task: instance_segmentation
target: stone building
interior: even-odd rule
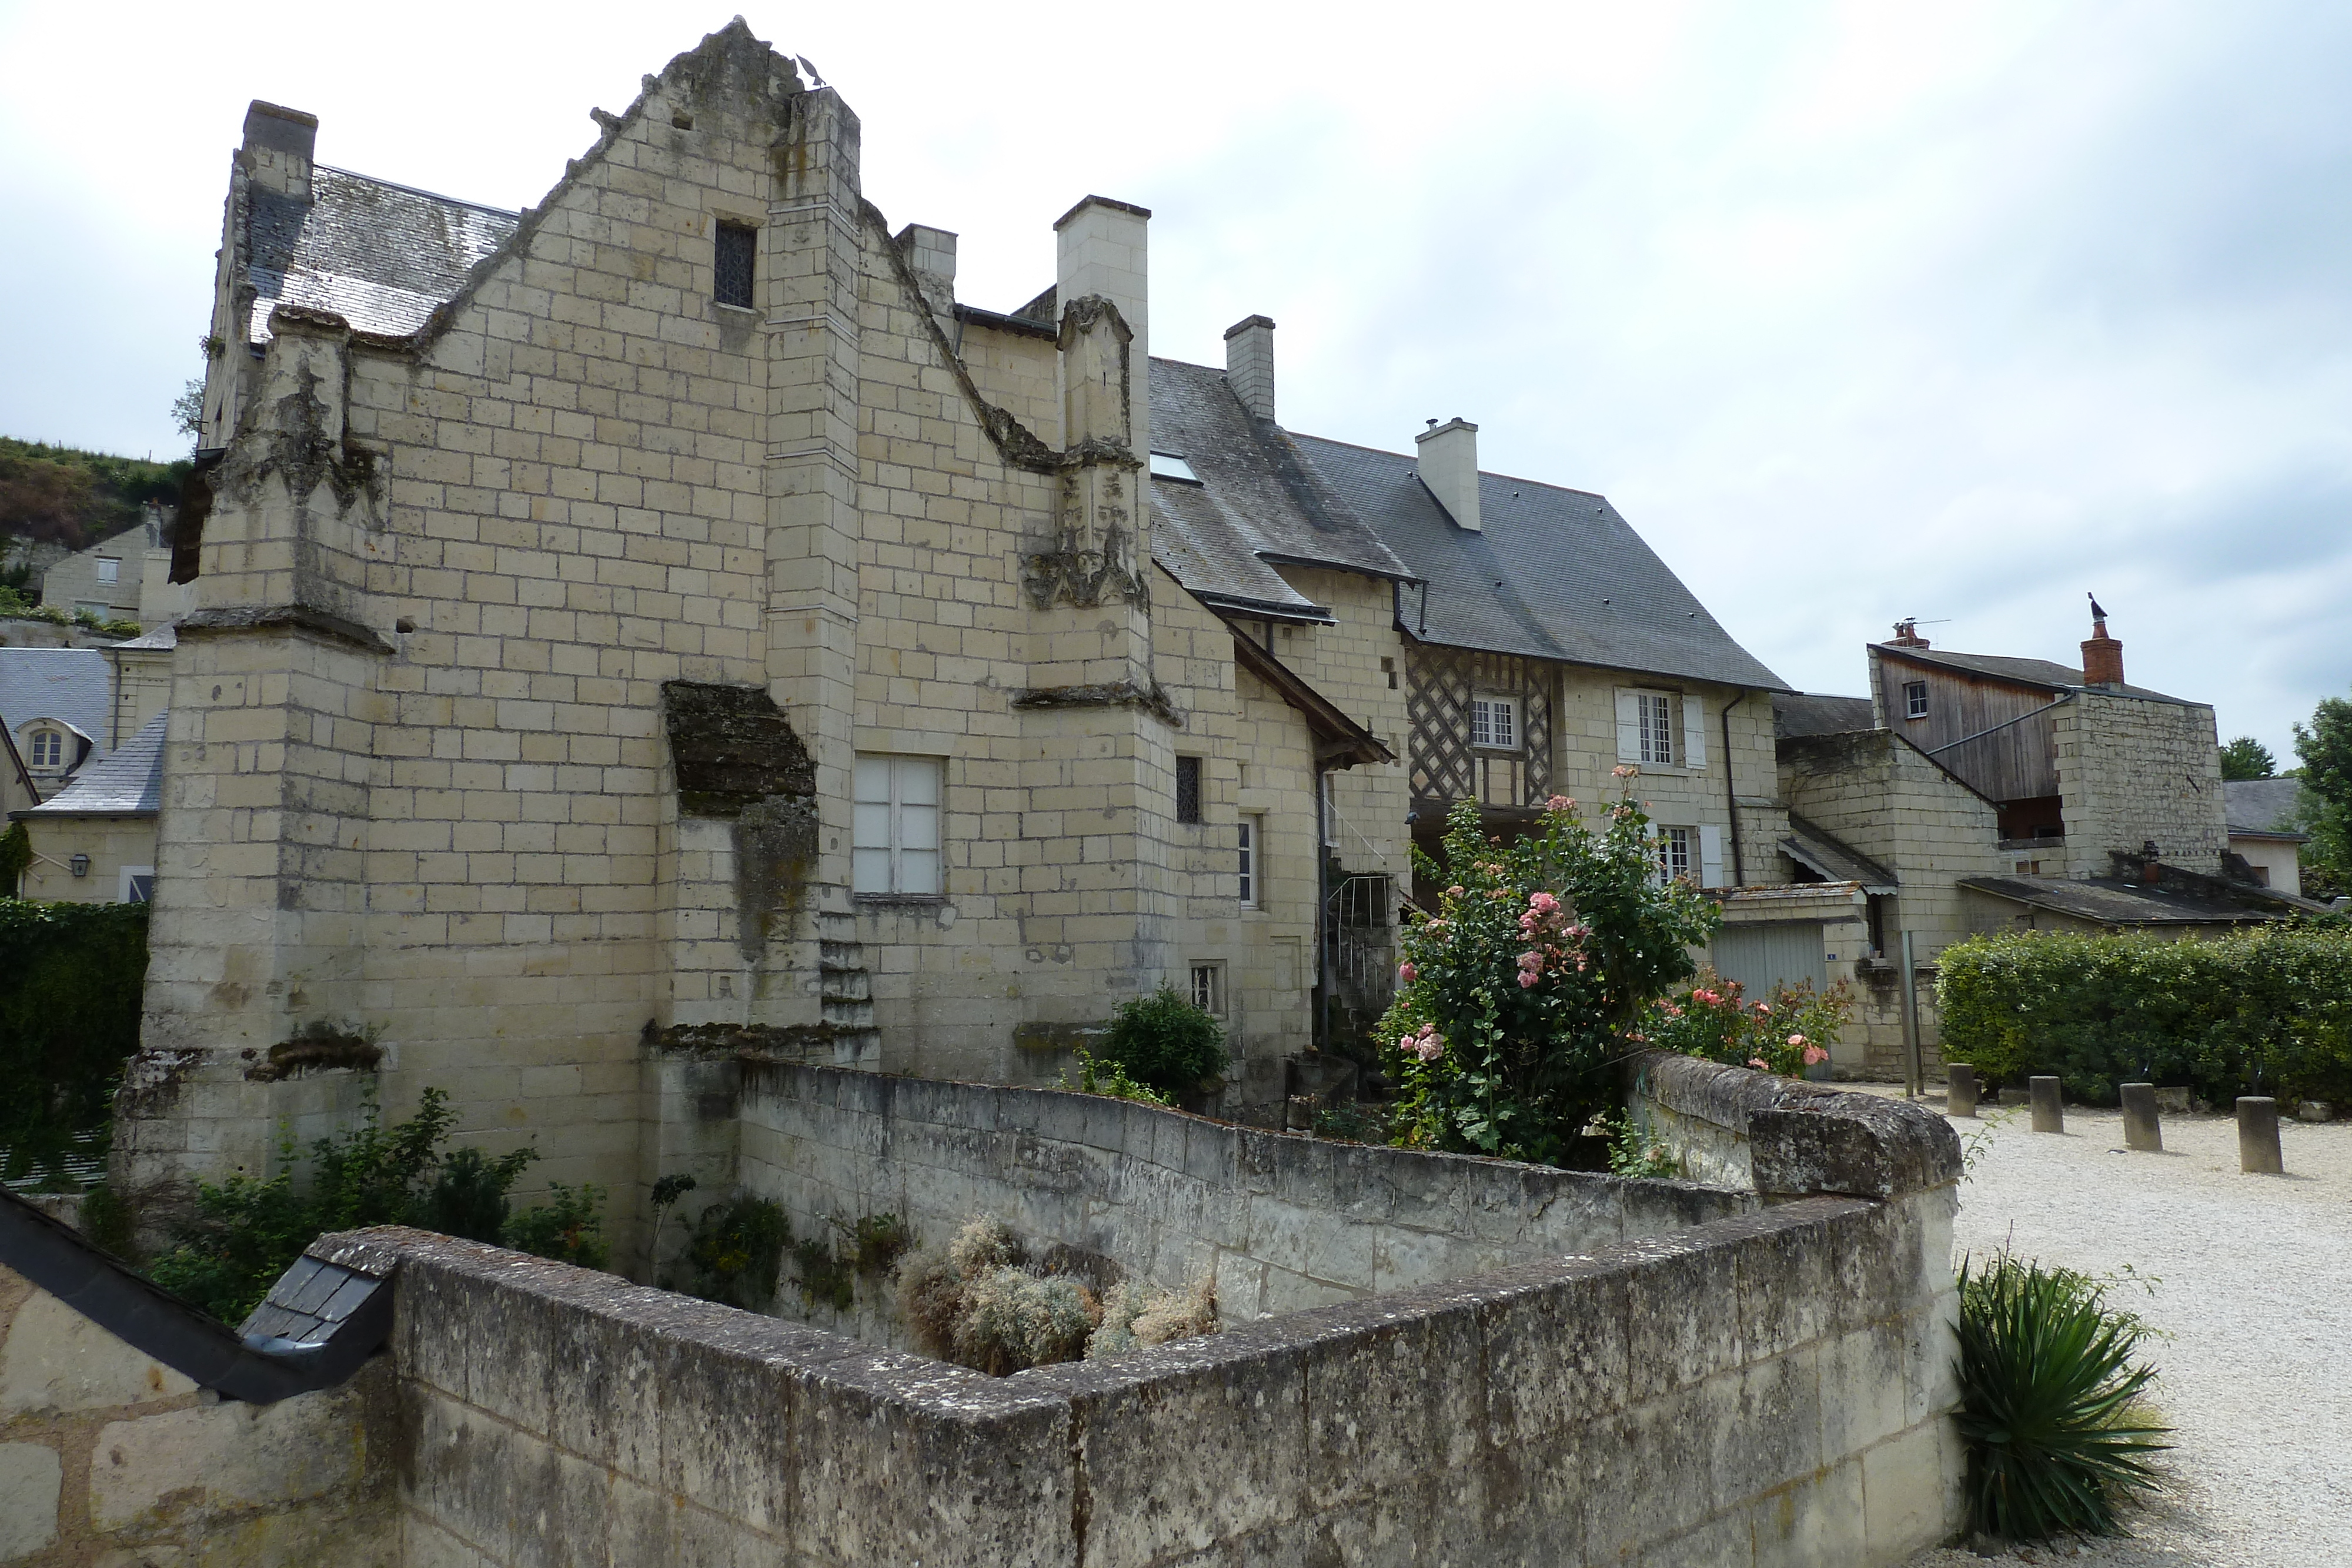
[[[176,522],[175,508],[150,501],[140,522],[79,551],[67,555],[47,567],[39,580],[43,602],[70,613],[88,613],[103,622],[131,621],[149,628],[172,622],[190,608],[187,586],[171,580],[172,552],[169,542]]]
[[[168,626],[131,640],[92,648],[0,648],[0,727],[9,731],[10,755],[0,762],[19,783],[0,788],[0,813],[26,824],[34,859],[11,894],[36,900],[95,903],[147,899],[152,886],[155,859],[157,791],[175,636]]]
[[[2243,860],[2252,877],[2260,883],[2294,895],[2302,894],[2301,847],[2308,841],[2304,786],[2300,779],[2264,779],[2226,781],[2223,786],[2231,852]]]
[[[2103,615],[2083,645],[2084,666],[1934,650],[1907,621],[1889,642],[1869,646],[1870,698],[1787,695],[1776,700],[1780,789],[1790,810],[1789,852],[1799,881],[1845,891],[1847,961],[1832,971],[1857,983],[1858,1023],[1836,1052],[1839,1068],[1883,1076],[1900,1071],[1904,1037],[1902,933],[1910,932],[1920,1041],[1931,1067],[1937,1037],[1931,985],[1941,949],[1974,933],[2029,929],[2205,935],[2284,916],[2305,903],[2273,895],[2230,851],[2212,708],[2124,684],[2121,643],[2107,635]]]
[[[956,235],[887,221],[860,193],[856,116],[736,23],[670,63],[534,208],[515,214],[318,164],[314,117],[257,102],[231,164],[205,402],[204,502],[181,517],[170,571],[196,606],[179,624],[163,773],[145,1045],[124,1093],[117,1176],[132,1188],[268,1159],[281,1117],[304,1129],[351,1110],[362,1079],[289,1040],[329,1033],[399,1102],[426,1083],[449,1088],[470,1133],[539,1139],[549,1179],[647,1186],[715,1109],[678,1093],[661,1063],[718,1044],[936,1077],[1048,1082],[1118,1002],[1168,982],[1223,1017],[1238,1057],[1218,1104],[1256,1116],[1382,1002],[1409,841],[1465,797],[1509,829],[1554,790],[1594,800],[1632,761],[1662,823],[1661,875],[1765,883],[1782,875],[1767,670],[1738,646],[1600,497],[1478,472],[1472,424],[1432,425],[1410,457],[1290,434],[1275,421],[1272,322],[1253,316],[1228,332],[1222,371],[1150,354],[1147,211],[1089,196],[1059,220],[1053,287],[1003,313],[955,299]]]

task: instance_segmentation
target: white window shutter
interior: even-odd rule
[[[1684,735],[1684,765],[1694,770],[1703,770],[1706,766],[1706,729],[1705,702],[1697,695],[1685,695],[1681,700]]]
[[[1618,688],[1615,694],[1617,733],[1617,752],[1620,762],[1638,762],[1640,755],[1640,717],[1637,694],[1631,688]]]
[[[1722,830],[1715,824],[1702,824],[1699,828],[1701,871],[1701,885],[1710,888],[1725,886],[1722,857]]]

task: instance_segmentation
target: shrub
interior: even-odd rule
[[[101,1158],[110,1124],[113,1089],[138,1044],[150,905],[50,904],[0,898],[0,1151],[5,1151],[4,1175],[13,1182],[42,1169],[62,1176],[68,1154]]]
[[[2002,1255],[1980,1271],[1964,1263],[1960,1275],[1959,1376],[1963,1401],[1957,1421],[1968,1453],[1967,1490],[1973,1525],[1983,1532],[2010,1540],[2041,1540],[2063,1532],[2119,1534],[2114,1507],[2125,1496],[2159,1484],[2147,1460],[2168,1446],[2157,1440],[2168,1433],[2138,1407],[2155,1370],[2132,1359],[2148,1331],[2134,1315],[2110,1308],[2102,1283],[2069,1270],[2043,1268]]]
[[[1681,1162],[1664,1144],[1635,1124],[1630,1116],[1621,1112],[1607,1115],[1601,1120],[1609,1144],[1608,1161],[1611,1173],[1621,1176],[1652,1178],[1673,1177],[1681,1175]]]
[[[1229,1061],[1220,1024],[1212,1015],[1178,995],[1165,983],[1154,994],[1119,1005],[1104,1037],[1098,1058],[1129,1079],[1171,1100],[1197,1091],[1204,1081],[1223,1071]]]
[[[2087,1103],[2114,1103],[2119,1082],[2142,1081],[2190,1087],[2207,1100],[2224,1103],[2242,1092],[2274,1092],[2285,1097],[2352,1102],[2352,930],[2297,923],[2205,941],[2032,932],[1974,938],[1944,950],[1937,986],[1944,1058],[1975,1066],[1987,1083],[2015,1082],[2033,1074],[2056,1074],[2069,1095]]]
[[[413,1119],[385,1128],[372,1083],[366,1092],[361,1124],[311,1143],[309,1182],[297,1186],[298,1148],[289,1135],[281,1138],[278,1173],[264,1179],[242,1175],[198,1186],[194,1215],[173,1226],[173,1246],[155,1259],[149,1271],[153,1281],[226,1322],[238,1322],[258,1304],[278,1276],[321,1234],[373,1225],[409,1224],[598,1268],[605,1258],[596,1188],[553,1186],[554,1203],[509,1218],[506,1192],[538,1154],[526,1146],[493,1161],[473,1150],[443,1151],[456,1118],[442,1090],[426,1088]]]
[[[1126,1281],[1114,1286],[1102,1297],[1100,1322],[1086,1343],[1086,1359],[1104,1360],[1153,1345],[1217,1333],[1219,1326],[1213,1282],[1204,1276],[1181,1293]]]
[[[1378,1027],[1384,1059],[1405,1089],[1399,1109],[1402,1143],[1556,1163],[1594,1114],[1615,1103],[1612,1063],[1637,1044],[1629,1038],[1654,999],[1695,971],[1686,948],[1706,942],[1719,922],[1719,910],[1685,879],[1659,885],[1651,821],[1630,798],[1614,806],[1598,832],[1580,820],[1574,801],[1554,796],[1537,831],[1507,846],[1483,833],[1475,803],[1459,803],[1448,818],[1444,868],[1415,851],[1416,870],[1447,885],[1436,915],[1407,925],[1397,998]]]
[[[1176,1103],[1173,1097],[1131,1079],[1118,1062],[1104,1063],[1082,1048],[1076,1052],[1080,1070],[1079,1078],[1074,1085],[1064,1072],[1058,1086],[1066,1090],[1172,1107]]]
[[[944,1248],[918,1250],[900,1263],[896,1277],[897,1307],[919,1346],[934,1356],[999,1376],[1032,1366],[1080,1358],[1103,1315],[1100,1302],[1079,1280],[1036,1266],[1009,1228],[994,1218],[979,1218],[965,1224]]]
[[[1788,1076],[1801,1076],[1805,1069],[1829,1057],[1829,1043],[1838,1039],[1852,1014],[1852,988],[1843,979],[1825,991],[1817,991],[1808,980],[1793,988],[1776,983],[1767,1000],[1745,1000],[1740,984],[1703,969],[1691,988],[1679,995],[1653,1002],[1638,1032],[1653,1047]]]
[[[746,1193],[707,1207],[695,1222],[686,1256],[688,1275],[683,1290],[698,1298],[750,1311],[764,1311],[773,1300],[784,1253],[793,1239],[788,1218],[780,1204]]]

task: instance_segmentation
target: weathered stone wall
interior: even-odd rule
[[[36,817],[26,820],[31,846],[37,858],[24,872],[20,895],[27,899],[82,903],[111,903],[122,899],[122,870],[127,867],[142,867],[152,874],[155,864],[156,826],[152,817]],[[70,860],[77,852],[90,857],[85,876],[73,875]]]
[[[993,1215],[1024,1236],[1106,1258],[1126,1275],[1176,1288],[1209,1277],[1227,1321],[1242,1321],[1459,1279],[1536,1257],[1583,1251],[1733,1216],[1757,1207],[1749,1194],[1673,1182],[1631,1182],[1601,1175],[1325,1140],[1239,1126],[1104,1096],[891,1077],[819,1067],[750,1062],[740,1065],[740,1157],[736,1178],[748,1189],[782,1201],[800,1235],[830,1235],[828,1222],[896,1212],[925,1239],[942,1241],[971,1218]]]
[[[1195,1261],[1182,1238],[1214,1227],[1216,1192],[1261,1252],[1307,1266],[1286,1289],[1339,1300],[1234,1326],[1116,1360],[1045,1367],[1003,1380],[495,1249],[394,1230],[343,1239],[400,1253],[394,1354],[415,1453],[403,1501],[410,1562],[542,1562],[553,1544],[626,1561],[1128,1564],[1277,1560],[1886,1564],[1948,1536],[1961,1521],[1951,1379],[1949,1207],[1959,1161],[1950,1129],[1920,1111],[1690,1062],[1644,1078],[1643,1101],[1677,1109],[1662,1131],[1756,1176],[1768,1195],[1621,1181],[1252,1132],[1119,1102],[788,1067],[757,1069],[744,1121],[747,1166],[795,1139],[805,1176],[767,1167],[789,1202],[961,1208],[982,1171],[1025,1227],[1078,1226],[1059,1239],[1154,1249],[1166,1268]],[[1613,1242],[1609,1228],[1681,1206],[1743,1211]],[[1399,1288],[1364,1298],[1338,1281],[1384,1258]],[[1408,1262],[1408,1234],[1435,1244]]]
[[[2111,852],[2137,853],[2152,839],[2165,862],[2216,876],[2229,841],[2214,711],[2208,706],[2139,698],[2084,690],[2052,713],[2066,833],[2065,874],[2070,877],[2114,875]]]
[[[400,1563],[389,1452],[395,1432],[390,1365],[378,1363],[346,1385],[261,1406],[217,1400],[5,1268],[0,1268],[0,1562],[70,1568],[170,1563],[174,1568],[294,1568],[326,1562],[360,1568]]]

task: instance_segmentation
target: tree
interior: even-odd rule
[[[2252,737],[2239,737],[2221,747],[2221,768],[2223,779],[2231,781],[2270,779],[2276,774],[2275,758],[2270,750]]]
[[[172,411],[176,426],[194,442],[198,441],[203,419],[205,380],[201,377],[189,379],[179,396],[173,401]]]
[[[2294,725],[2295,749],[2302,764],[2299,773],[2305,784],[2300,826],[2312,836],[2302,853],[2304,890],[2310,896],[2330,897],[2352,891],[2352,702],[2336,696],[2320,700],[2309,726]]]

